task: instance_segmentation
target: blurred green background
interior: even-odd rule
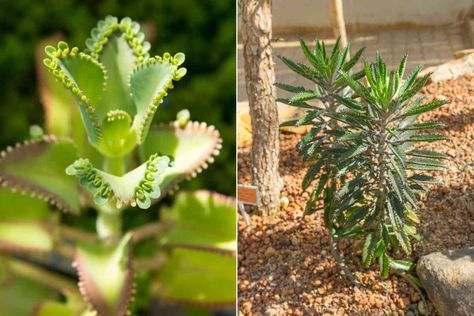
[[[166,102],[159,108],[155,117],[155,122],[167,122],[173,120],[179,110],[186,108],[190,110],[192,120],[204,121],[217,127],[221,134],[224,142],[222,151],[212,166],[192,181],[182,184],[181,188],[199,189],[204,188],[235,196],[235,1],[227,0],[143,0],[139,1],[107,0],[102,1],[92,0],[45,0],[41,1],[21,0],[0,0],[0,144],[1,148],[29,137],[29,126],[33,124],[44,126],[44,118],[37,90],[34,55],[36,46],[42,39],[56,33],[61,33],[71,45],[83,48],[85,40],[96,23],[107,15],[113,15],[119,18],[128,16],[142,24],[151,25],[151,54],[162,54],[166,51],[173,53],[181,51],[187,55],[185,65],[189,72],[170,92]]]

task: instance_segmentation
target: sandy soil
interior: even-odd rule
[[[302,215],[309,193],[301,191],[301,181],[306,169],[294,148],[302,135],[281,133],[280,172],[285,184],[281,195],[289,200],[281,212],[279,218],[263,218],[251,214],[251,225],[247,227],[239,217],[239,315],[413,315],[434,313],[430,302],[425,306],[416,290],[403,279],[392,273],[388,279],[379,278],[376,265],[367,270],[362,267],[360,257],[361,242],[357,240],[348,240],[340,243],[340,248],[350,268],[364,286],[356,289],[340,275],[338,266],[331,255],[328,234],[324,228],[321,213],[316,213],[303,219]],[[424,148],[432,147],[449,155],[448,169],[439,175],[443,180],[443,185],[430,187],[420,202],[422,222],[418,229],[424,240],[415,247],[413,260],[433,251],[462,248],[474,245],[474,76],[464,76],[456,80],[441,82],[424,87],[423,93],[430,97],[447,98],[453,102],[423,116],[419,120],[437,119],[447,124],[448,128],[442,132],[452,136],[451,140],[430,144]],[[250,183],[249,166],[250,161],[249,146],[239,148],[239,183]]]

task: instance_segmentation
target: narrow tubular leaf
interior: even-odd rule
[[[449,101],[445,100],[435,100],[424,104],[413,107],[411,107],[405,111],[402,115],[402,117],[416,115],[433,110],[445,104],[449,103]]]
[[[422,134],[418,135],[414,135],[409,138],[409,141],[414,142],[430,142],[449,139],[449,136],[448,136],[441,134]]]
[[[293,86],[288,84],[280,83],[275,83],[275,86],[280,89],[284,90],[288,92],[296,93],[305,92],[312,92],[301,86]]]
[[[402,130],[418,130],[437,129],[441,129],[446,127],[446,125],[442,123],[435,121],[427,121],[427,122],[416,124],[410,125],[406,127],[405,126]]]
[[[444,154],[428,150],[413,150],[411,151],[410,151],[406,154],[413,156],[430,158],[437,159],[447,159],[450,157]]]
[[[408,178],[408,180],[422,183],[435,184],[441,184],[442,182],[432,177],[426,175],[420,174],[416,174]]]

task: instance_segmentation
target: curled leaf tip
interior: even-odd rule
[[[88,159],[78,159],[73,164],[66,168],[66,174],[77,177],[82,185],[93,195],[94,202],[99,205],[104,204],[112,198],[116,199],[116,204],[120,206],[125,205],[137,206],[142,209],[146,209],[150,207],[152,199],[160,198],[161,192],[159,184],[162,179],[162,175],[167,168],[173,165],[172,160],[167,156],[162,156],[155,154],[150,157],[146,163],[126,174],[120,177],[115,176],[94,168]]]

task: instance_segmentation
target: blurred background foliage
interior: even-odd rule
[[[29,126],[33,124],[44,126],[44,117],[38,94],[35,67],[35,49],[40,41],[51,35],[61,33],[70,45],[85,47],[85,40],[99,19],[103,19],[107,15],[113,15],[119,18],[128,16],[144,25],[150,30],[151,54],[161,55],[167,51],[174,53],[181,51],[186,54],[185,66],[188,70],[186,77],[174,86],[164,104],[159,108],[155,117],[155,122],[168,122],[174,119],[178,111],[185,108],[191,110],[191,120],[205,121],[217,127],[224,141],[223,149],[213,165],[196,179],[182,184],[181,188],[197,189],[205,188],[234,196],[235,190],[235,2],[227,0],[181,0],[177,1],[161,0],[144,0],[136,1],[114,0],[41,0],[37,1],[25,0],[0,0],[0,111],[0,147],[4,147],[28,137]]]

